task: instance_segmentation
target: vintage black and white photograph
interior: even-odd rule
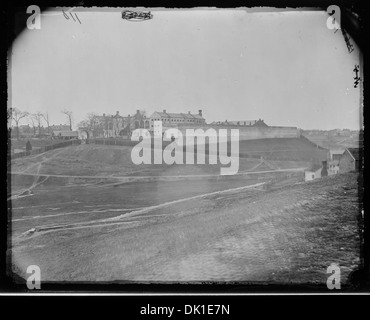
[[[362,48],[354,31],[360,13],[343,6],[332,5],[324,9],[255,7],[249,8],[121,8],[55,7],[42,10],[35,4],[14,16],[15,26],[20,29],[8,52],[8,262],[8,272],[15,279],[24,279],[28,289],[42,289],[43,283],[127,283],[137,284],[230,283],[259,285],[314,286],[331,292],[351,288],[357,272],[363,268],[363,83],[364,79]]]

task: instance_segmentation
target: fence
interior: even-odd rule
[[[23,151],[21,152],[8,154],[8,160],[11,160],[27,156],[40,154],[44,152],[59,148],[67,147],[68,146],[77,145],[81,144],[81,140],[77,139],[73,139],[73,140],[64,141],[62,142],[49,145],[42,147],[29,151]]]
[[[88,139],[86,140],[86,144],[90,144],[92,143],[96,144],[109,145],[128,146],[133,146],[137,145],[138,142],[125,139],[103,138],[97,138],[93,139]]]

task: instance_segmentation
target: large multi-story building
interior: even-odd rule
[[[257,119],[259,120],[248,120],[228,121],[229,120],[221,121],[215,121],[210,124],[213,126],[244,126],[263,127],[268,127],[268,125],[261,119]]]
[[[96,119],[98,131],[95,136],[102,137],[113,137],[118,136],[120,132],[124,129],[125,123],[124,119],[125,118],[120,115],[118,110],[115,115],[112,115],[103,113],[102,116],[97,116]]]
[[[134,129],[143,128],[149,129],[150,125],[149,119],[139,110],[132,116],[130,114],[127,116],[121,116],[118,110],[115,115],[111,115],[103,113],[103,116],[97,116],[96,118],[98,129],[95,135],[97,137],[110,137],[129,136]]]
[[[189,111],[188,113],[170,113],[163,109],[163,112],[155,111],[150,117],[150,131],[155,133],[158,129],[155,126],[154,121],[162,121],[162,128],[163,130],[167,128],[183,126],[187,126],[191,127],[203,125],[206,123],[202,115],[202,110],[198,110],[198,114],[193,114]]]

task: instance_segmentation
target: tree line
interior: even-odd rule
[[[36,135],[36,131],[38,128],[38,133],[40,136],[42,123],[46,123],[47,128],[47,132],[50,133],[50,125],[51,121],[48,112],[44,113],[40,112],[32,113],[26,112],[28,111],[23,111],[16,107],[9,107],[7,114],[8,126],[10,129],[14,123],[16,130],[16,136],[19,141],[20,135],[19,126],[21,122],[28,121],[28,124],[32,124],[34,135]],[[62,109],[61,113],[65,114],[69,123],[70,129],[72,132],[72,123],[73,121],[72,116],[72,112],[66,109]]]

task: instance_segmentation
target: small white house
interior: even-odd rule
[[[73,139],[78,139],[79,135],[78,131],[59,131],[55,130],[54,129],[53,134],[54,139],[68,140]]]
[[[320,178],[321,178],[322,166],[320,165],[313,165],[311,168],[311,169],[305,171],[305,181],[309,181],[314,180]]]

